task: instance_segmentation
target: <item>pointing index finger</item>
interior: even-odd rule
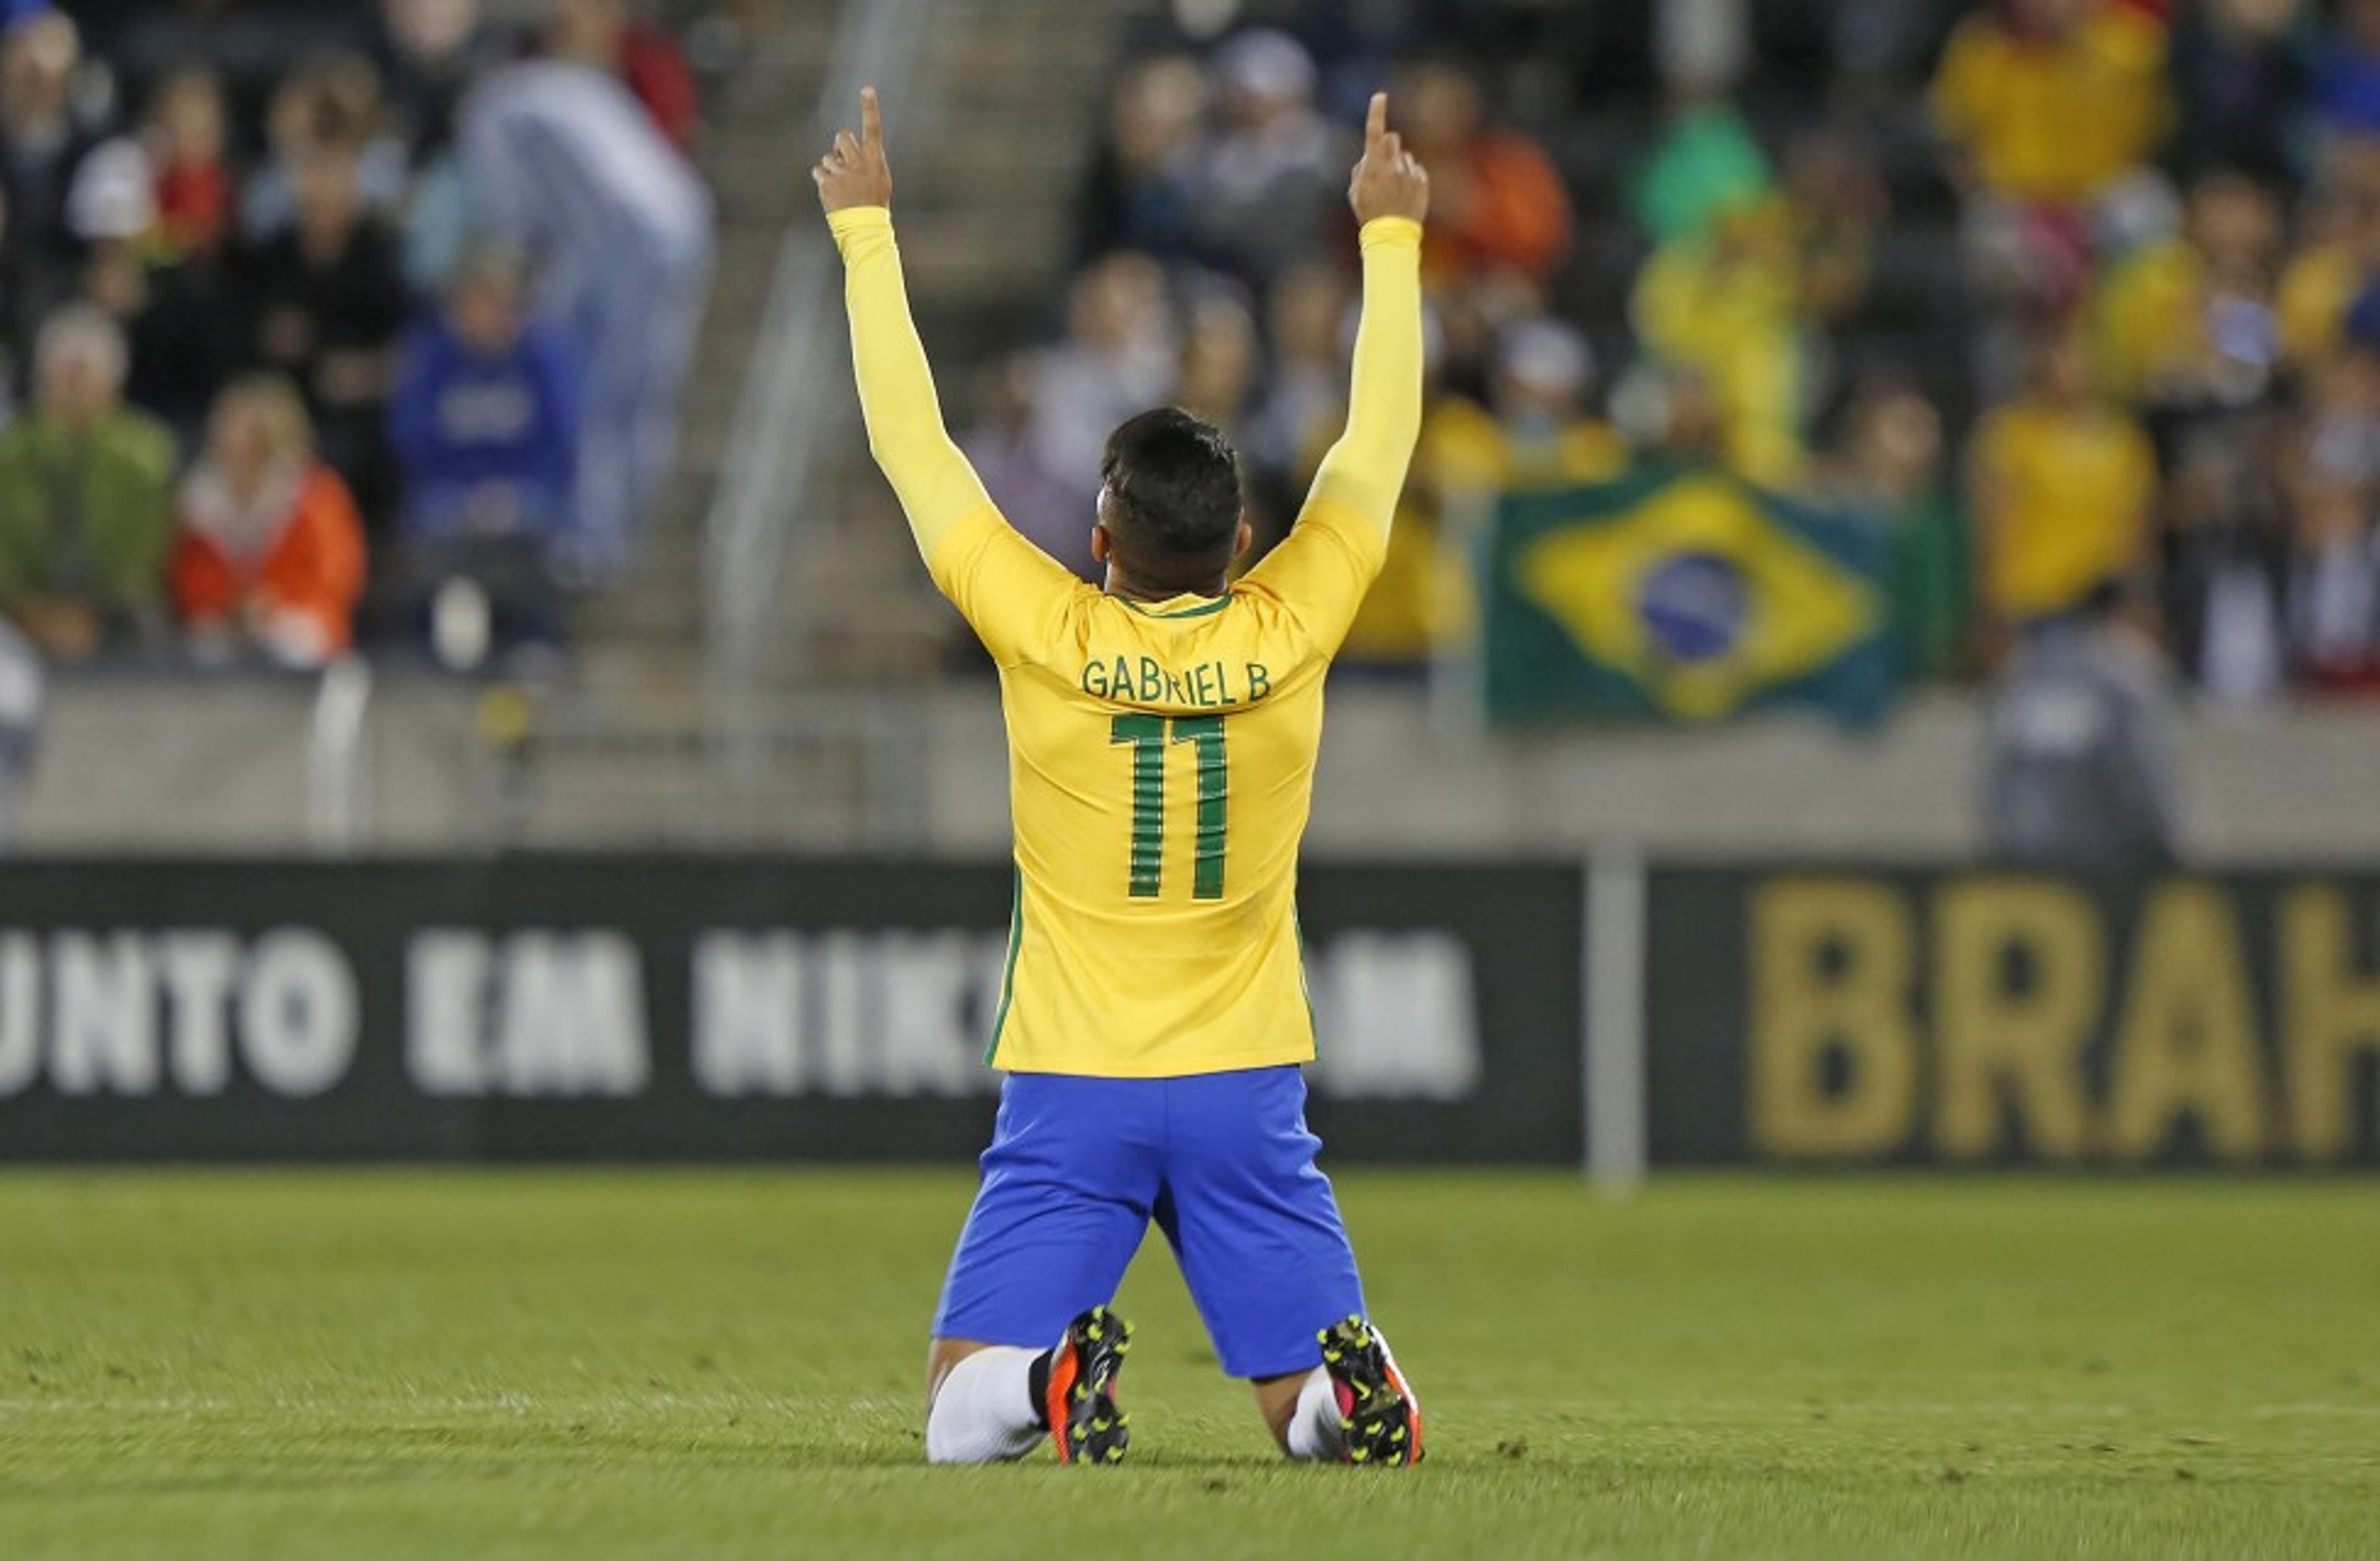
[[[1385,91],[1373,93],[1369,101],[1366,134],[1367,146],[1378,145],[1387,132],[1387,111],[1388,98]]]
[[[862,89],[861,96],[863,136],[864,143],[872,149],[882,145],[882,124],[879,99],[875,89],[871,86]]]

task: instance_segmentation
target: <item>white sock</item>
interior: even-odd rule
[[[931,1463],[974,1464],[1013,1460],[1027,1454],[1049,1434],[1038,1420],[1029,1386],[1033,1363],[1043,1352],[1018,1347],[988,1347],[961,1360],[942,1379],[929,1411],[926,1431],[927,1458]]]
[[[1326,1368],[1317,1367],[1303,1383],[1295,1410],[1288,1427],[1287,1456],[1295,1460],[1336,1461],[1344,1456],[1346,1447],[1341,1425],[1342,1414],[1335,1389]],[[1418,1399],[1401,1370],[1395,1368],[1394,1357],[1385,1338],[1375,1326],[1374,1334],[1389,1364],[1397,1371],[1398,1379],[1406,1383],[1406,1398],[1415,1417],[1420,1413]]]
[[[1345,1446],[1340,1423],[1342,1416],[1334,1386],[1326,1369],[1317,1366],[1302,1386],[1294,1412],[1289,1423],[1286,1443],[1289,1458],[1305,1461],[1337,1461],[1344,1455]]]

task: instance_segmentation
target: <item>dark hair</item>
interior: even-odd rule
[[[2074,609],[2074,615],[2087,622],[2099,623],[2120,617],[2142,604],[2147,597],[2140,582],[2121,574],[2108,575],[2093,585]]]
[[[1188,592],[1211,590],[1234,556],[1243,508],[1238,456],[1220,430],[1178,408],[1167,407],[1143,413],[1120,425],[1107,440],[1100,474],[1112,502],[1104,519],[1125,572],[1145,587]]]

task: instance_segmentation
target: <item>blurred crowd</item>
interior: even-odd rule
[[[1077,219],[1078,271],[1050,338],[994,370],[970,444],[999,499],[1053,554],[1088,571],[1080,494],[1095,487],[1099,434],[1127,413],[1169,397],[1221,422],[1245,453],[1260,535],[1277,538],[1342,416],[1354,275],[1343,191],[1364,93],[1389,79],[1396,126],[1432,171],[1430,407],[1390,565],[1349,644],[1352,657],[1417,666],[1469,633],[1473,531],[1497,492],[1608,479],[1646,462],[1702,462],[1867,518],[1890,538],[1899,638],[1913,675],[1959,678],[1994,670],[2034,630],[2081,619],[2116,590],[2175,669],[2223,699],[2380,687],[2380,0],[1325,0],[1174,5],[1122,61]]]
[[[566,594],[617,574],[669,464],[679,393],[709,279],[710,202],[688,159],[700,126],[700,87],[676,41],[616,0],[537,0],[526,28],[492,26],[473,0],[228,6],[205,0],[55,8],[45,0],[0,1],[0,613],[53,665],[108,657],[314,668],[364,635],[430,645],[453,664],[559,649]]]

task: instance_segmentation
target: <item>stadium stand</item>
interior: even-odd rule
[[[1463,653],[1480,613],[1465,551],[1480,495],[1611,478],[1648,460],[1706,460],[1858,520],[1890,549],[1895,658],[1910,677],[1956,687],[1991,677],[2029,618],[2062,613],[2111,570],[2137,574],[2169,667],[2201,694],[2183,744],[2203,772],[2226,773],[2224,713],[2359,693],[2374,684],[2373,500],[2372,194],[2358,53],[2368,7],[2277,1],[1692,1],[1591,6],[962,3],[937,6],[902,103],[904,231],[920,317],[968,445],[1021,520],[1062,557],[1078,549],[1065,410],[1177,393],[1232,425],[1249,455],[1256,513],[1274,532],[1333,412],[1347,241],[1317,174],[1366,81],[1389,78],[1454,193],[1433,260],[1440,384],[1393,567],[1356,641],[1368,661],[1411,680]],[[52,151],[11,164],[53,174],[12,193],[4,304],[21,398],[40,321],[79,294],[125,325],[128,393],[196,454],[215,390],[259,358],[300,370],[323,457],[353,490],[375,549],[356,639],[388,672],[412,665],[447,569],[404,558],[425,494],[387,437],[401,348],[471,249],[450,128],[466,88],[537,39],[556,58],[613,63],[659,144],[693,146],[718,214],[708,315],[687,379],[676,460],[639,510],[634,567],[608,589],[577,590],[601,561],[546,554],[540,526],[473,587],[500,599],[448,614],[458,637],[575,642],[571,673],[482,710],[470,689],[382,697],[376,709],[443,711],[402,744],[479,754],[470,771],[527,786],[529,838],[844,838],[866,817],[884,841],[968,833],[927,790],[884,804],[898,726],[965,703],[973,658],[920,581],[856,440],[838,439],[783,506],[784,558],[769,573],[771,639],[722,677],[713,528],[755,351],[809,214],[783,147],[810,123],[856,11],[825,0],[759,8],[507,3],[488,13],[393,0],[383,8],[77,6],[79,35],[38,4],[12,8],[8,135]],[[1426,696],[1358,685],[1383,732],[1424,733],[1461,785],[1531,791],[1512,753],[1464,732],[1439,674]],[[1917,748],[1920,730],[1976,731],[1973,705],[1921,694],[1883,744]],[[1566,795],[1567,829],[1660,819],[1675,778],[1605,812]],[[1597,748],[1665,774],[1695,762],[1654,733],[1601,733]],[[2119,105],[2085,146],[2043,130],[2082,91]],[[1913,761],[1937,793],[1972,773],[1973,735]],[[309,268],[296,225],[310,203],[340,269]],[[255,264],[282,278],[265,317],[236,322]],[[1279,250],[1226,241],[1253,200]],[[2040,409],[2064,365],[2089,417]],[[1912,821],[1905,839],[1949,847],[1971,837]],[[55,734],[79,730],[69,679]],[[491,811],[467,785],[451,815]],[[1797,829],[1783,805],[1755,833]],[[935,136],[958,113],[980,134]]]
[[[2069,611],[2111,574],[2149,575],[2175,669],[2216,696],[2240,702],[2363,683],[2372,630],[2369,501],[2351,470],[2369,344],[2354,304],[2370,279],[2354,235],[2371,176],[2356,85],[2370,8],[2228,0],[2179,7],[2124,0],[1800,6],[1727,0],[1723,4],[1595,7],[1241,6],[1218,35],[1143,10],[1116,75],[1107,135],[1077,213],[1077,252],[1094,282],[1137,254],[1165,266],[1172,309],[1146,313],[1144,356],[1196,346],[1219,289],[1258,322],[1282,313],[1271,260],[1218,245],[1254,199],[1302,253],[1318,247],[1306,145],[1340,134],[1359,85],[1389,74],[1450,194],[1430,268],[1444,349],[1434,423],[1542,442],[1584,475],[1664,445],[1682,393],[1707,395],[1718,462],[1767,486],[1819,496],[1871,515],[1900,555],[1899,604],[1921,672],[1986,675],[2023,623]],[[1585,333],[1599,369],[1587,409],[1611,429],[1548,433],[1544,410],[1513,397],[1507,357],[1555,322]],[[1380,660],[1422,662],[1464,631],[1465,607],[1384,588],[1357,643]],[[1259,505],[1295,491],[1312,438],[1254,436]],[[1432,549],[1427,448],[1404,541],[1415,580],[1461,575],[1462,556]],[[1294,346],[1267,335],[1245,409],[1295,396]],[[1072,395],[1080,309],[1038,360],[1050,397]],[[1888,496],[1875,490],[1893,438],[1927,447]],[[1010,479],[1027,495],[1068,465],[1055,449]],[[1030,402],[1031,357],[1001,385]],[[1978,588],[1961,584],[1972,532]]]
[[[396,582],[396,514],[448,502],[404,480],[390,442],[401,333],[419,301],[441,294],[478,235],[536,246],[532,305],[581,357],[587,488],[531,514],[489,493],[468,522],[477,539],[515,538],[588,576],[636,551],[668,468],[679,381],[709,273],[710,205],[683,154],[696,143],[699,94],[683,52],[669,34],[628,17],[617,0],[565,0],[489,16],[473,1],[388,0],[385,6],[194,7],[12,7],[5,36],[6,227],[0,229],[6,343],[19,393],[38,376],[34,346],[63,318],[88,343],[103,317],[121,333],[119,386],[130,412],[161,420],[179,464],[196,461],[217,397],[241,372],[274,370],[297,387],[322,460],[351,496],[375,545],[363,634],[382,648],[418,638]],[[113,512],[147,500],[90,487],[71,514],[47,517],[59,536],[127,534],[149,523]],[[182,636],[141,632],[119,600],[104,650],[151,662]],[[49,471],[38,445],[59,443],[55,393],[30,403],[18,465]],[[540,414],[484,383],[469,388],[480,419]],[[142,554],[154,581],[117,583],[115,596],[164,595],[164,551]],[[571,189],[567,222],[530,197]],[[598,150],[578,163],[528,145]]]

